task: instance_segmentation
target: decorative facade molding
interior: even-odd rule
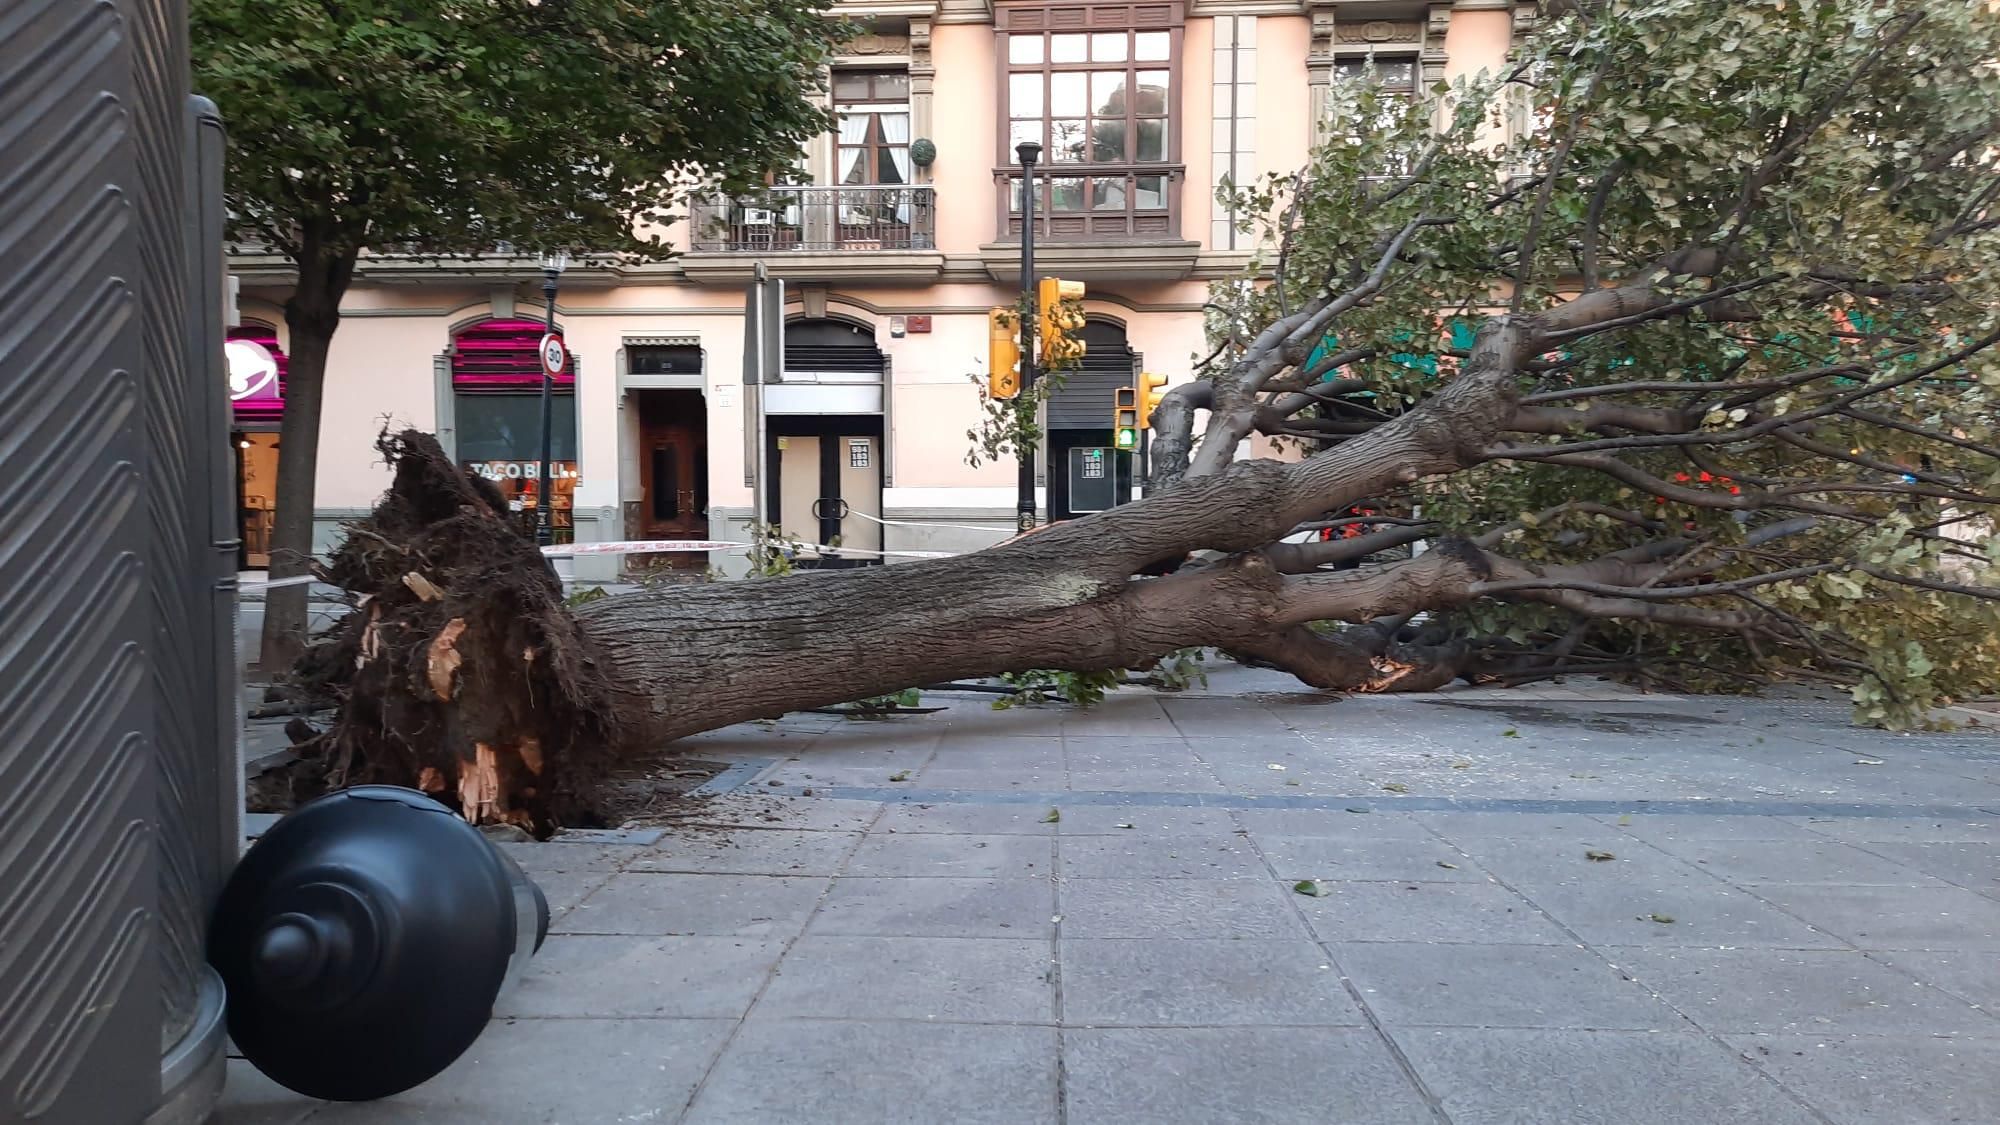
[[[993,22],[993,8],[991,0],[938,0],[935,9],[934,22],[941,24],[980,24]]]
[[[932,56],[931,20],[922,18],[914,18],[910,21],[907,42],[909,57],[911,137],[934,139],[934,98],[935,68]],[[915,168],[913,182],[924,185],[933,181],[932,169],[927,166]]]
[[[882,34],[867,32],[855,37],[842,45],[841,53],[850,56],[872,57],[885,55],[906,56],[911,52],[911,42],[909,36]]]
[[[1191,17],[1231,16],[1306,15],[1308,5],[1305,0],[1190,0],[1187,13]]]
[[[1342,44],[1363,44],[1372,45],[1395,42],[1406,42],[1418,40],[1422,32],[1419,21],[1368,20],[1364,22],[1352,23],[1342,22],[1335,25],[1334,32],[1335,41]]]

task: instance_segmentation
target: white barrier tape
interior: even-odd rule
[[[254,592],[277,588],[301,585],[321,581],[314,576],[307,575],[262,582],[241,583],[237,588],[239,592]]]
[[[541,547],[542,554],[552,556],[569,556],[574,555],[727,551],[747,549],[750,544],[722,541],[673,540],[625,541],[580,543]]]
[[[863,512],[850,510],[848,514],[854,515],[882,526],[889,526],[919,528],[933,528],[980,531],[997,533],[1007,537],[1013,535],[1018,529],[1013,526],[996,527],[922,521],[884,520]]]
[[[627,554],[732,551],[749,550],[752,544],[736,542],[681,540],[601,542],[547,546],[540,549],[548,557],[562,557],[593,554]],[[823,555],[856,554],[877,557],[941,558],[955,557],[955,552],[911,551],[880,551],[851,547],[832,547],[815,544],[802,544],[796,549],[799,553],[813,552]]]

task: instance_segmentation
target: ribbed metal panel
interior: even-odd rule
[[[138,227],[149,204],[138,165],[134,62],[151,47],[128,9],[107,0],[0,0],[0,263],[0,477],[9,483],[0,534],[0,877],[0,1120],[113,1123],[138,1120],[158,1097],[160,974],[156,943],[155,778],[151,767],[152,627],[149,599],[147,359]]]

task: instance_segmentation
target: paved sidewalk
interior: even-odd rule
[[[1225,666],[1205,694],[1123,693],[1096,709],[993,710],[971,698],[934,717],[867,724],[806,716],[692,739],[695,755],[746,763],[743,785],[669,832],[513,848],[559,910],[554,935],[473,1051],[428,1085],[381,1104],[319,1106],[288,1095],[234,1060],[223,1125],[374,1122],[1107,1123],[1911,1123],[2000,1121],[2000,737],[1981,732],[1902,736],[1848,729],[1840,704],[1640,696],[1600,685],[1329,701],[1275,676]]]

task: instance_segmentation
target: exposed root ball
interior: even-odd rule
[[[432,436],[412,430],[379,438],[378,447],[395,469],[394,485],[368,517],[353,525],[321,577],[352,594],[355,607],[303,657],[293,675],[296,686],[338,702],[335,725],[301,745],[289,782],[294,801],[349,784],[386,783],[418,788],[459,809],[474,823],[512,823],[544,836],[559,825],[591,822],[588,800],[618,738],[618,719],[589,646],[564,605],[561,584],[548,562],[519,531],[496,488],[453,466]]]

